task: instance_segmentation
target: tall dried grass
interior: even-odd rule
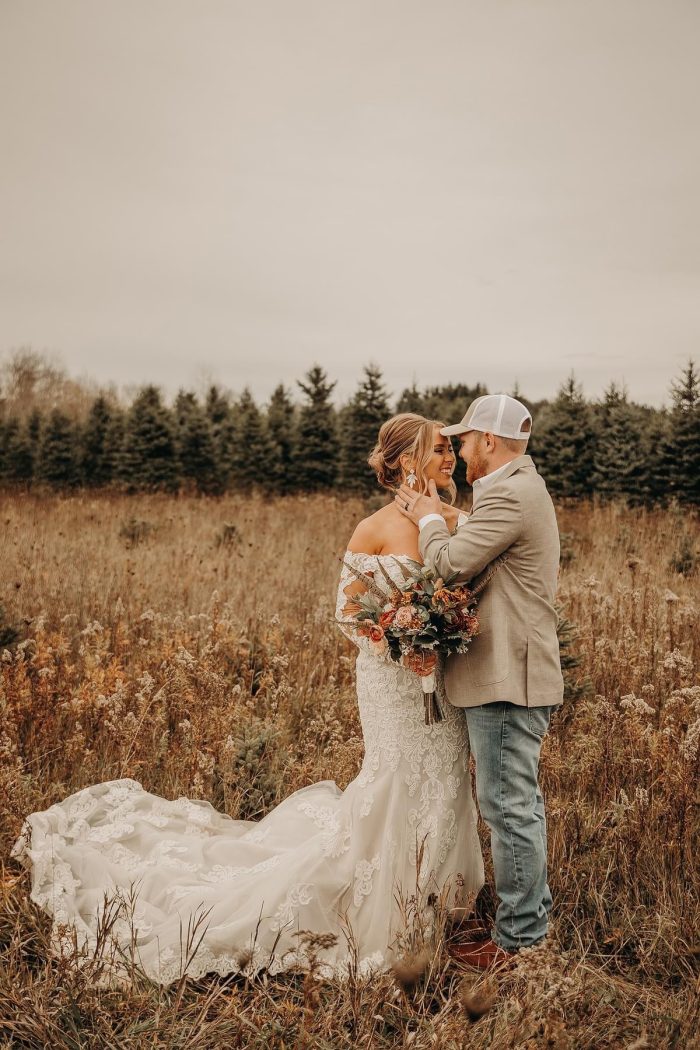
[[[548,944],[521,955],[514,971],[494,982],[462,978],[438,942],[405,987],[389,975],[368,982],[322,983],[297,974],[268,980],[203,981],[160,990],[135,976],[130,987],[107,990],[49,956],[46,918],[27,902],[28,878],[7,861],[0,881],[0,1045],[30,1047],[557,1047],[700,1047],[700,916],[699,821],[700,723],[698,576],[674,574],[674,552],[683,538],[696,542],[698,522],[672,512],[633,512],[615,507],[560,508],[560,526],[567,539],[560,595],[565,614],[579,626],[580,673],[590,691],[557,714],[543,753],[542,776],[549,812],[550,867],[557,912]],[[0,662],[0,804],[5,858],[26,814],[94,781],[129,775],[159,794],[205,797],[234,816],[258,817],[294,788],[328,777],[344,785],[357,773],[362,746],[353,693],[353,651],[331,622],[341,551],[364,505],[331,497],[272,500],[10,496],[1,505],[0,605],[25,636]]]

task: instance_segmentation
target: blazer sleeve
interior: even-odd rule
[[[497,557],[515,543],[522,530],[522,509],[517,495],[503,486],[494,486],[480,498],[476,509],[465,523],[451,537],[445,524],[431,521],[420,531],[419,548],[425,564],[431,568],[443,579],[470,580],[479,574]]]

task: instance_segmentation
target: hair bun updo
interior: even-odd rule
[[[376,444],[367,461],[374,472],[380,485],[387,489],[393,490],[399,486],[403,478],[403,470],[400,458],[406,454],[415,456],[421,445],[427,441],[432,446],[434,423],[423,416],[413,413],[400,413],[385,421],[380,428]]]
[[[390,465],[386,457],[385,451],[380,441],[378,441],[368,459],[368,463],[370,467],[375,473],[378,482],[383,488],[390,489],[396,488],[400,482],[402,473],[400,463],[398,468],[394,465]]]

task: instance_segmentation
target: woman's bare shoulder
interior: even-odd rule
[[[357,553],[375,554],[380,553],[385,540],[388,513],[393,509],[390,505],[382,508],[371,515],[361,520],[357,525],[350,539],[347,549],[352,552]]]

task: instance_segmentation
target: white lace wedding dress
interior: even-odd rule
[[[453,904],[481,888],[483,870],[468,768],[468,742],[463,712],[443,701],[445,721],[426,727],[421,683],[415,674],[374,653],[362,639],[356,665],[357,695],[366,751],[359,774],[343,793],[329,780],[295,791],[259,822],[233,820],[205,802],[180,798],[172,802],[149,793],[131,779],[91,785],[28,819],[13,852],[32,870],[32,899],[52,915],[57,946],[76,937],[86,959],[95,951],[106,896],[125,902],[111,932],[113,958],[108,971],[114,979],[122,971],[119,957],[132,958],[153,981],[168,985],[183,974],[279,971],[305,964],[307,957],[301,931],[335,934],[337,941],[319,952],[323,974],[343,975],[351,964],[362,972],[387,966],[398,949],[406,912],[424,909],[431,893],[441,893]],[[343,619],[347,585],[355,580],[345,568],[339,585],[336,617],[345,633],[353,634]],[[378,556],[347,554],[358,569],[375,571]],[[399,582],[402,576],[394,557],[381,557],[385,568]]]

